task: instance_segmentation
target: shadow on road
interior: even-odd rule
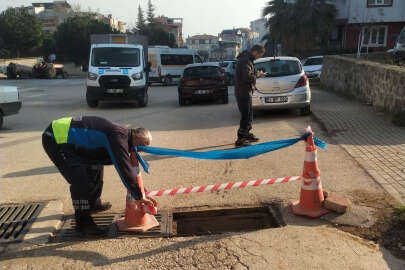
[[[163,253],[170,252],[176,252],[182,249],[209,242],[216,241],[230,237],[230,234],[220,234],[222,235],[203,236],[179,242],[173,243],[173,244],[137,254],[111,259],[97,252],[79,249],[78,250],[61,250],[61,249],[69,247],[73,249],[76,244],[80,244],[80,242],[67,242],[54,245],[49,245],[36,248],[35,247],[30,250],[19,250],[19,249],[8,251],[0,255],[0,262],[22,258],[60,257],[72,260],[76,260],[90,263],[94,266],[104,266],[124,262],[140,260]],[[86,242],[99,241],[102,239],[85,239]],[[234,234],[232,236],[245,234],[243,233]]]
[[[2,176],[4,178],[11,178],[22,177],[40,175],[58,173],[58,171],[55,166],[47,166],[49,167],[44,167],[31,169],[27,170],[20,171],[8,173]]]

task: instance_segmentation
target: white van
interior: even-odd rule
[[[151,65],[151,71],[149,75],[149,81],[152,83],[162,83],[165,85],[171,84],[180,78],[183,73],[184,69],[188,64],[199,63],[203,63],[202,58],[198,54],[196,50],[187,49],[179,48],[170,48],[166,46],[154,46],[148,48],[148,60]]]
[[[17,87],[13,86],[0,86],[0,128],[2,127],[3,123],[3,117],[6,116],[12,115],[18,113],[22,105],[22,104]]]
[[[148,103],[148,78],[149,66],[147,62],[147,46],[143,45],[142,36],[128,35],[91,35],[92,43],[89,60],[88,76],[86,84],[87,89],[86,96],[86,100],[89,107],[97,107],[99,102],[103,100],[136,101],[140,107],[145,107]]]

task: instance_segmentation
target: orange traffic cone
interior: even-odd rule
[[[311,134],[306,140],[306,150],[304,163],[303,176],[303,183],[301,189],[300,200],[292,203],[292,209],[294,214],[298,215],[302,215],[312,217],[318,217],[330,212],[322,206],[324,199],[320,175],[320,171],[318,167],[317,160],[317,152],[313,137],[313,133],[311,127],[309,127],[305,130]]]
[[[155,217],[149,213],[156,213],[156,208],[152,209],[148,209],[143,205],[139,202],[134,200],[129,191],[126,198],[126,206],[125,217],[118,220],[117,225],[120,231],[145,232],[154,227],[159,226],[159,224]],[[131,158],[132,164],[137,175],[137,181],[142,193],[145,193],[142,179],[135,153],[131,153]]]

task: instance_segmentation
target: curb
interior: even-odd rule
[[[342,147],[348,155],[354,159],[359,166],[360,167],[377,183],[392,197],[401,205],[405,205],[405,201],[402,197],[400,193],[389,184],[377,174],[376,175],[375,170],[370,170],[363,165],[353,154],[352,156],[352,151],[349,149],[344,145],[339,144],[338,140],[336,140],[340,147]],[[312,110],[312,115],[315,119],[327,133],[329,135],[333,134],[332,133],[332,132],[327,126],[322,119],[322,117],[318,115],[317,111]]]
[[[24,237],[22,242],[6,244],[6,245],[2,247],[0,245],[0,252],[10,250],[23,248],[38,245],[42,245],[49,242],[51,237],[55,234],[53,233],[60,228],[62,224],[63,213],[63,203],[60,201],[51,201],[46,204],[33,223],[31,227]]]

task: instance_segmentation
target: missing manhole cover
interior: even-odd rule
[[[21,241],[26,233],[27,233],[31,225],[42,209],[45,204],[43,203],[32,203],[30,204],[12,205],[4,206],[0,206],[0,243],[5,243]]]
[[[284,221],[280,220],[281,215],[275,214],[279,211],[277,207],[268,206],[270,207],[249,208],[227,209],[204,211],[173,213],[173,233],[178,236],[202,235],[223,233],[228,232],[233,232],[250,231],[271,228],[276,228],[284,225]]]

